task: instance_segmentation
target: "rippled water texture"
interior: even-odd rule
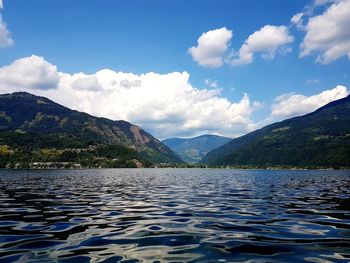
[[[246,261],[255,262],[350,262],[350,171],[254,171],[232,170],[190,169],[119,169],[113,170],[2,171],[0,171],[0,262],[149,262],[242,262]]]

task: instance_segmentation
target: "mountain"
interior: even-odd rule
[[[95,117],[85,113],[72,110],[56,103],[44,97],[40,97],[24,92],[16,92],[16,93],[0,95],[0,145],[5,145],[13,147],[19,146],[23,148],[54,148],[63,149],[68,148],[77,149],[90,147],[95,148],[100,145],[117,145],[119,150],[124,153],[126,148],[128,152],[133,151],[132,155],[137,154],[140,158],[153,163],[177,163],[182,161],[169,148],[151,135],[143,130],[139,127],[125,121],[115,121],[104,118]]]
[[[201,163],[211,165],[230,165],[240,167],[267,167],[274,166],[278,167],[333,168],[350,168],[350,95],[348,97],[332,102],[311,113],[306,115],[285,120],[281,122],[275,123],[241,137],[232,140],[226,144],[210,152],[202,159]]]
[[[176,153],[178,154],[183,161],[190,163],[196,163],[200,161],[206,154],[212,150],[221,146],[231,140],[230,138],[214,135],[204,135],[196,137],[186,139],[178,138],[172,138],[161,141]]]

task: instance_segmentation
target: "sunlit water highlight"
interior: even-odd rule
[[[0,262],[189,262],[350,262],[350,171],[281,171],[190,169],[116,169],[104,170],[0,171]]]

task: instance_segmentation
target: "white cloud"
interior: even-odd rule
[[[332,0],[315,0],[314,2],[314,6],[319,6],[324,5],[328,3],[334,1]]]
[[[301,12],[296,14],[291,18],[291,21],[292,25],[296,26],[298,29],[302,29],[304,28],[303,21],[304,13]]]
[[[107,69],[102,70],[90,75],[82,73],[70,74],[58,72],[56,66],[49,63],[41,57],[33,56],[20,59],[7,66],[0,68],[0,92],[26,91],[39,95],[45,96],[66,106],[98,116],[102,116],[116,120],[123,119],[139,125],[159,138],[165,138],[169,136],[189,136],[207,133],[216,133],[233,137],[244,134],[256,128],[256,124],[250,119],[251,113],[261,105],[256,102],[252,102],[246,94],[239,101],[234,103],[225,98],[220,97],[221,89],[198,89],[192,86],[189,80],[190,75],[186,72],[174,72],[167,74],[148,73],[139,75],[129,73],[117,72]]]
[[[320,80],[318,79],[308,79],[303,83],[308,84],[316,84],[320,83]]]
[[[12,40],[11,35],[7,28],[7,26],[5,22],[3,21],[2,16],[0,13],[0,47],[5,47],[12,46],[14,43],[13,38]],[[2,4],[1,2],[0,4]]]
[[[238,57],[232,59],[230,64],[235,65],[248,64],[252,62],[254,58],[254,54],[258,52],[262,54],[263,59],[273,59],[278,51],[285,51],[286,45],[294,41],[294,37],[290,35],[286,26],[281,26],[265,25],[264,27],[250,35],[243,45],[241,47],[238,53]]]
[[[279,96],[275,99],[275,104],[272,105],[271,109],[271,113],[270,120],[283,119],[291,117],[298,116],[312,112],[320,107],[325,105],[332,101],[346,97],[349,93],[346,87],[339,85],[334,88],[329,90],[324,91],[318,94],[311,96],[307,96],[296,94],[286,94]]]
[[[310,18],[305,28],[306,30],[306,34],[300,46],[301,50],[300,55],[302,57],[316,53],[318,54],[316,61],[323,64],[327,64],[343,56],[347,56],[350,60],[350,0],[338,0],[327,8],[323,14],[316,16]]]
[[[140,87],[141,85],[141,81],[137,79],[135,80],[129,81],[131,80],[125,79],[120,81],[120,85],[125,88]]]
[[[219,81],[217,80],[207,79],[206,78],[204,82],[208,87],[213,88],[219,88]]]
[[[192,47],[188,49],[188,53],[192,55],[193,60],[194,60],[200,65],[206,67],[211,67],[213,68],[222,66],[224,62],[224,58],[228,49],[233,35],[231,30],[230,30],[225,27],[222,28],[208,31],[209,32],[204,33],[198,38],[196,47]]]
[[[12,40],[11,35],[7,27],[6,23],[3,21],[2,16],[0,13],[0,47],[8,47],[13,45],[14,43],[13,38]],[[0,9],[3,9],[3,2],[4,1],[0,0]]]
[[[101,90],[102,87],[101,86],[96,76],[92,75],[87,75],[83,73],[79,73],[81,74],[75,74],[76,79],[72,82],[72,88],[78,90],[97,91]]]
[[[45,58],[32,55],[31,57],[26,57],[15,61],[9,65],[4,67],[0,68],[0,81],[1,85],[0,90],[5,89],[51,89],[56,88],[59,82],[59,74],[56,67],[43,59]]]

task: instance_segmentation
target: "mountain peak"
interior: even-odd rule
[[[6,94],[0,95],[0,131],[20,131],[23,133],[48,134],[55,134],[59,136],[65,136],[79,138],[85,141],[95,144],[107,144],[122,145],[126,147],[134,149],[151,162],[162,162],[166,163],[173,162],[181,162],[179,158],[165,145],[148,133],[137,126],[125,121],[115,121],[104,118],[95,117],[88,114],[72,110],[54,102],[44,97],[36,96],[26,92],[17,92],[10,94]]]

